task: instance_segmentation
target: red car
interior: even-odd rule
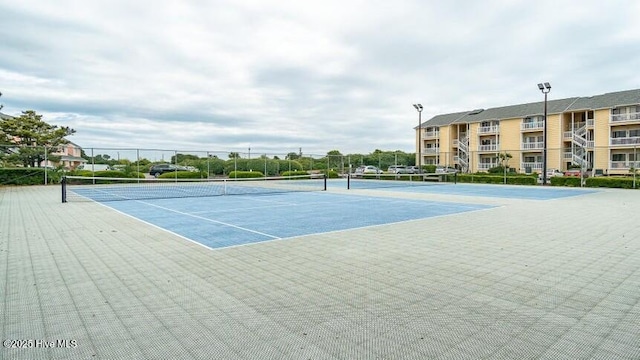
[[[581,176],[581,169],[568,169],[568,170],[564,172],[564,176],[568,176],[579,177]],[[588,174],[586,170],[585,171],[583,175],[584,177],[588,177]]]

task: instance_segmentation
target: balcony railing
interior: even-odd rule
[[[542,149],[543,149],[544,145],[544,143],[542,142],[525,142],[521,144],[521,149],[523,150]]]
[[[521,130],[542,130],[544,127],[544,122],[542,121],[538,121],[534,122],[523,122],[521,125]]]
[[[489,134],[498,133],[499,131],[499,126],[495,125],[493,126],[485,126],[479,127],[478,132],[480,134]]]
[[[458,146],[459,141],[458,139],[454,139],[453,142],[453,146],[456,147]]]
[[[430,155],[439,154],[440,150],[439,148],[427,148],[423,149],[423,154],[428,155]]]
[[[611,138],[610,141],[610,145],[636,145],[640,144],[640,137],[621,137],[619,138]]]
[[[640,166],[640,161],[611,161],[609,165],[610,169],[629,169],[633,167],[634,168],[638,169]]]
[[[543,164],[540,162],[523,162],[519,165],[522,170],[527,170],[525,169],[530,168],[532,171],[541,170]]]
[[[586,125],[589,127],[593,127],[594,125],[594,119],[587,119],[586,121]]]
[[[439,136],[439,131],[425,131],[424,133],[424,137],[427,138],[438,138]]]
[[[563,134],[563,140],[570,141],[572,138],[573,132],[571,131],[564,131]]]
[[[484,152],[493,151],[497,151],[499,148],[499,144],[490,144],[488,145],[479,145],[478,147],[478,151]]]
[[[640,112],[635,112],[637,113],[614,114],[613,113],[610,117],[610,122],[618,122],[631,121],[635,121],[640,120]]]
[[[478,170],[482,171],[486,171],[492,168],[499,166],[499,164],[497,163],[478,163]]]

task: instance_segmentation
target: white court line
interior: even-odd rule
[[[138,202],[165,210],[187,216],[223,225],[249,232],[265,236],[274,239],[281,239],[280,237],[268,234],[250,229],[231,224],[199,216],[192,214],[179,211],[153,204],[143,201],[138,201]]]

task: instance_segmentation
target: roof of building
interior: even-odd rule
[[[514,105],[492,108],[484,110],[480,109],[446,114],[437,115],[423,123],[423,127],[442,126],[453,124],[463,124],[484,121],[518,118],[540,115],[544,114],[544,101],[532,103]],[[589,97],[575,97],[563,99],[553,100],[547,102],[547,114],[556,114],[569,111],[590,110],[594,110],[606,108],[611,108],[619,106],[640,104],[640,89],[608,93]]]

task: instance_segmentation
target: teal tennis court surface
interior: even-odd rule
[[[543,200],[556,199],[592,193],[593,190],[512,186],[411,182],[404,181],[352,179],[350,183],[351,192],[332,193],[321,190],[328,189],[346,189],[346,179],[335,179],[327,182],[324,178],[265,181],[254,179],[238,181],[224,180],[207,180],[188,182],[146,180],[140,183],[109,179],[108,183],[83,185],[71,183],[63,198],[77,198],[94,200],[123,213],[181,236],[210,248],[221,248],[323,233],[346,230],[488,209],[491,205],[429,200],[368,196],[363,196],[361,189],[448,195]],[[240,196],[223,196],[219,195],[244,195]]]
[[[422,193],[443,194],[469,196],[536,200],[550,200],[583,195],[596,192],[596,190],[559,188],[509,185],[485,185],[463,184],[456,184],[444,183],[446,184],[430,185],[394,186],[385,186],[385,184],[381,184],[375,189],[386,191],[393,191]],[[362,186],[361,188],[375,188]],[[358,185],[353,189],[359,189]]]
[[[226,196],[118,201],[106,202],[105,205],[141,220],[172,232],[211,248],[220,248],[288,238],[299,236],[358,228],[454,214],[491,208],[487,205],[396,199],[376,197],[334,194],[325,192],[265,194],[246,196]]]

